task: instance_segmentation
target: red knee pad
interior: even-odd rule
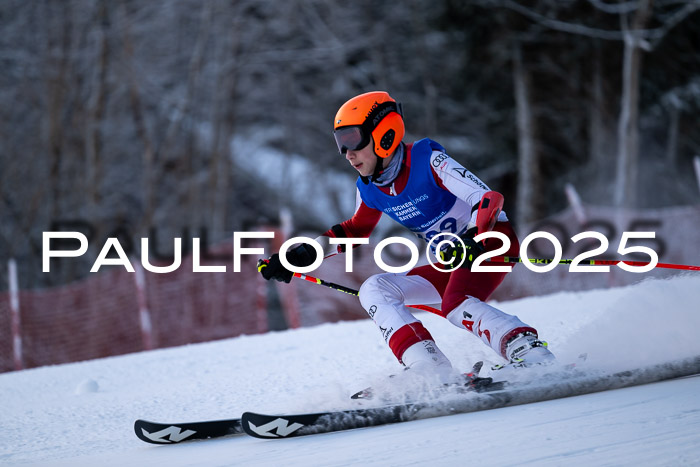
[[[403,353],[411,346],[419,342],[426,340],[433,340],[431,335],[420,322],[414,322],[403,326],[393,333],[389,341],[389,346],[399,362],[403,364],[402,359]]]

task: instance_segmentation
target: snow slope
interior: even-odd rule
[[[243,410],[295,412],[351,407],[348,394],[400,369],[371,321],[365,320],[253,336],[0,375],[0,465],[60,465],[64,466],[125,465],[464,465],[469,462],[492,465],[536,464],[541,465],[687,465],[700,464],[700,377],[695,377],[553,401],[346,432],[272,441],[238,437],[165,446],[146,445],[135,437],[131,428],[136,418],[175,422],[238,417]],[[700,279],[697,275],[644,282],[625,288],[535,297],[498,304],[501,308],[535,325],[562,361],[574,360],[580,352],[588,352],[590,368],[622,369],[643,362],[656,363],[700,354],[700,309],[694,295]],[[498,361],[478,340],[434,315],[419,315],[456,366],[466,370],[475,360]]]

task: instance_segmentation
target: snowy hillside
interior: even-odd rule
[[[167,446],[149,446],[136,438],[131,429],[136,418],[175,422],[238,417],[243,410],[294,412],[353,407],[347,395],[400,369],[371,321],[363,320],[195,345],[0,375],[0,465],[169,465],[465,465],[473,460],[482,465],[577,465],[626,464],[665,465],[700,463],[700,380],[695,377],[541,403],[372,428],[286,440],[268,441],[237,437]],[[645,281],[630,287],[581,293],[565,293],[501,303],[499,307],[534,324],[561,361],[575,360],[580,352],[588,352],[587,367],[616,369],[700,355],[700,308],[695,300],[700,278],[696,275],[661,281]],[[419,315],[456,366],[466,370],[475,360],[498,361],[477,339],[433,315]]]

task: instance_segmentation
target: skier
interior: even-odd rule
[[[447,155],[443,147],[428,138],[409,144],[402,142],[405,130],[401,106],[385,92],[376,91],[358,95],[341,106],[334,119],[334,135],[339,151],[359,174],[357,182],[357,208],[352,218],[334,226],[315,240],[323,246],[326,257],[343,252],[345,247],[328,243],[331,237],[367,238],[385,213],[412,231],[420,238],[427,241],[444,232],[454,233],[463,240],[462,244],[455,242],[440,253],[442,261],[454,260],[453,265],[464,260],[461,267],[450,270],[443,265],[423,265],[403,274],[383,273],[369,277],[361,286],[359,296],[362,305],[382,332],[384,339],[399,362],[420,374],[438,378],[445,383],[453,382],[457,373],[425,327],[411,312],[407,305],[441,303],[441,315],[454,325],[472,333],[510,363],[525,365],[553,362],[554,356],[539,339],[536,330],[516,317],[503,312],[485,302],[503,280],[507,272],[471,272],[471,266],[478,255],[502,245],[496,238],[484,244],[474,242],[478,224],[492,216],[497,216],[485,229],[503,233],[511,240],[506,256],[519,256],[519,243],[505,213],[497,209],[497,203],[488,202],[501,195],[492,191],[472,173]],[[282,266],[277,253],[259,268],[263,277],[289,283],[294,274]],[[287,252],[287,261],[296,266],[308,266],[316,260],[316,251],[309,245],[303,244]]]

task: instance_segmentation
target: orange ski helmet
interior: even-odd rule
[[[374,142],[374,151],[381,158],[389,157],[396,149],[402,141],[405,131],[401,106],[387,92],[376,91],[362,94],[352,98],[341,106],[334,119],[334,136],[340,153],[344,154],[349,150],[356,150],[364,148],[370,141],[370,135]]]

